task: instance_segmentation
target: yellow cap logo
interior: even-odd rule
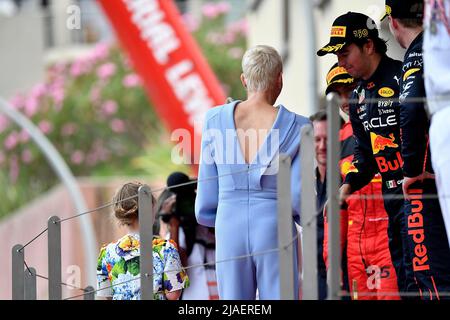
[[[383,97],[387,98],[391,97],[395,94],[394,90],[388,87],[384,87],[380,89],[379,88],[378,94]]]
[[[337,66],[339,67],[336,67],[329,72],[327,76],[327,84],[329,84],[332,80],[334,78],[337,76],[345,74],[348,74],[346,70],[344,68]]]
[[[341,43],[333,46],[328,46],[324,47],[319,51],[331,52],[335,52],[340,50],[344,47],[345,43]]]
[[[369,33],[368,29],[358,29],[353,31],[354,37],[359,38],[359,39],[368,37]]]
[[[386,10],[386,14],[390,16],[392,12],[392,8],[388,5],[385,6]]]
[[[331,37],[344,37],[345,39],[346,33],[346,26],[333,26],[331,30]]]

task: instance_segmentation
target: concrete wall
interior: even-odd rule
[[[377,21],[382,16],[384,7],[384,0],[369,0],[365,1],[353,0],[331,0],[321,9],[315,8],[316,32],[317,43],[314,48],[308,47],[306,41],[308,33],[313,32],[306,24],[306,13],[304,9],[303,1],[313,1],[311,0],[290,0],[290,57],[284,66],[284,89],[277,102],[282,103],[291,110],[304,115],[309,115],[311,109],[309,104],[313,100],[308,91],[308,86],[312,75],[308,72],[309,62],[305,58],[309,49],[315,52],[329,41],[329,33],[333,22],[336,17],[348,11],[353,11],[365,13]],[[250,30],[248,46],[259,44],[267,44],[273,46],[281,52],[283,47],[282,34],[283,17],[282,12],[283,1],[277,0],[264,0],[257,12],[249,12],[248,17]],[[328,55],[324,57],[316,57],[318,77],[318,95],[323,96],[326,84],[325,80],[326,74],[331,66],[337,61],[335,55]],[[380,32],[382,38],[388,40],[389,55],[402,60],[403,51],[392,37],[385,21]]]
[[[31,7],[26,10],[22,11],[17,15],[12,17],[4,17],[0,16],[0,43],[1,47],[0,54],[0,68],[1,72],[0,81],[0,96],[8,98],[19,91],[25,91],[29,89],[43,78],[44,72],[43,56],[44,52],[44,28],[42,15],[38,14]]]
[[[114,36],[109,27],[107,19],[102,16],[102,12],[94,0],[83,0],[80,4],[80,29],[68,29],[67,21],[74,21],[73,17],[74,11],[67,11],[75,0],[51,0],[49,9],[46,13],[40,6],[40,0],[27,0],[16,14],[10,17],[0,16],[0,69],[2,73],[0,80],[0,96],[8,98],[19,92],[27,92],[31,87],[44,79],[44,69],[46,64],[62,58],[69,52],[73,56],[86,47],[81,44],[88,42],[105,41],[113,40]]]
[[[68,10],[69,6],[75,3],[71,0],[58,0],[56,1],[51,1],[50,6],[51,13],[52,17],[53,29],[53,45],[57,47],[62,47],[70,45],[72,41],[71,31],[67,27],[67,21],[69,17]]]

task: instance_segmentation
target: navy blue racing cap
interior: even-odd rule
[[[380,20],[384,20],[387,16],[391,16],[392,18],[401,19],[423,19],[424,11],[424,0],[385,0],[386,11],[384,15]]]
[[[360,42],[366,39],[375,39],[379,37],[378,30],[374,21],[368,16],[361,13],[353,12],[349,12],[342,15],[335,19],[332,26],[330,34],[330,42],[317,51],[317,55],[322,56],[331,53],[335,53],[341,50],[346,45],[357,42]]]

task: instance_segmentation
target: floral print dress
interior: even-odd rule
[[[128,234],[116,242],[103,246],[98,257],[97,274],[98,289],[104,289],[97,292],[98,296],[111,297],[115,300],[140,300],[141,296],[140,287],[140,270],[139,265],[140,249],[139,234]],[[182,267],[178,251],[175,244],[172,240],[164,240],[158,237],[154,237],[152,242],[153,248],[153,284],[154,300],[166,300],[166,293],[189,287],[189,279]]]

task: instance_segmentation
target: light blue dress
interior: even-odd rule
[[[249,165],[245,162],[239,143],[234,122],[234,109],[239,100],[232,103],[213,108],[207,112],[203,127],[202,146],[195,211],[198,222],[204,226],[215,227],[216,241],[216,261],[232,260],[216,264],[219,295],[221,299],[254,300],[257,288],[261,299],[280,299],[278,251],[235,260],[230,258],[252,254],[277,248],[277,182],[276,167],[279,154],[287,154],[292,158],[291,184],[293,217],[299,223],[300,193],[300,162],[299,151],[301,126],[310,122],[306,118],[295,114],[280,105],[276,119],[264,143],[259,150],[254,160]],[[297,242],[295,241],[294,270],[297,275]],[[296,293],[299,287],[297,279],[293,279]],[[290,231],[294,238],[296,230],[294,223]]]

